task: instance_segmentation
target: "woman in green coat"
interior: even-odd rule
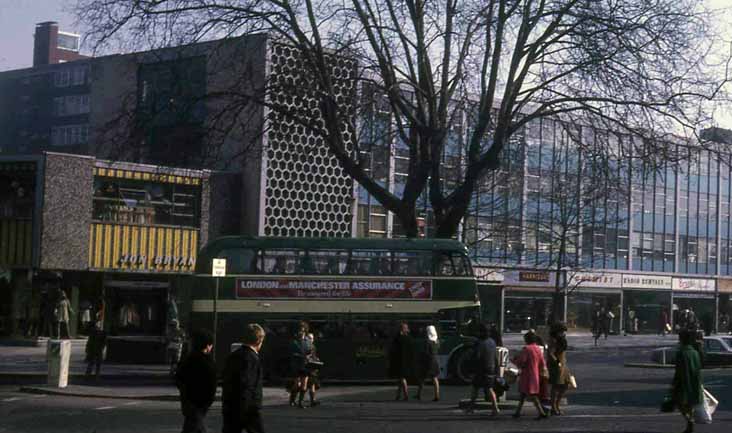
[[[701,358],[699,353],[693,346],[695,335],[687,330],[683,330],[679,333],[680,347],[676,357],[675,371],[672,388],[672,393],[674,401],[687,422],[687,427],[684,433],[689,433],[694,431],[694,407],[702,401],[703,395],[701,368]]]

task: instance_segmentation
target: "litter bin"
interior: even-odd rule
[[[65,388],[68,383],[69,366],[70,362],[71,340],[49,340],[47,346],[48,380],[49,385],[60,388]]]

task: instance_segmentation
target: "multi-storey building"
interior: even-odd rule
[[[346,176],[315,134],[255,102],[267,83],[298,82],[298,54],[264,34],[246,37],[136,53],[80,59],[66,63],[42,62],[30,69],[0,72],[0,154],[36,153],[46,150],[80,153],[104,158],[187,167],[224,169],[238,174],[240,182],[230,195],[238,212],[224,222],[227,232],[274,236],[400,236],[402,232],[396,218]],[[661,313],[692,307],[699,317],[716,327],[729,307],[730,276],[730,154],[722,144],[716,153],[701,149],[675,164],[650,167],[631,159],[617,161],[618,190],[612,195],[592,201],[592,209],[573,209],[563,205],[582,189],[559,188],[559,180],[580,185],[584,173],[561,123],[551,120],[536,120],[514,137],[505,152],[501,170],[487,176],[479,187],[458,236],[470,246],[482,285],[483,309],[488,320],[499,322],[505,331],[517,331],[547,323],[552,294],[558,287],[567,292],[564,315],[571,327],[589,328],[593,308],[604,307],[614,312],[613,327],[616,333],[628,327],[629,312],[638,319],[639,331],[659,330]],[[368,154],[369,170],[377,180],[398,195],[406,180],[408,153],[406,146],[388,134],[392,121],[387,107],[375,106],[362,123],[361,148]],[[471,125],[468,117],[454,120],[443,158],[445,189],[455,186],[464,168],[464,142]],[[269,99],[298,108],[318,106],[313,99],[296,97],[275,86],[268,89]],[[419,201],[421,233],[430,237],[432,221],[426,196]],[[598,131],[575,127],[581,140],[595,142]],[[716,130],[713,141],[730,143],[729,137]],[[562,247],[557,241],[558,228],[568,240]],[[341,68],[345,83],[353,65]],[[623,138],[611,139],[609,144],[622,147]],[[352,91],[346,83],[344,95]]]

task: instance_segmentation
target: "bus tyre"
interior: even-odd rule
[[[463,385],[471,383],[474,376],[475,368],[472,355],[472,350],[466,348],[461,350],[452,357],[451,362],[452,367],[451,372],[452,379],[458,383]]]

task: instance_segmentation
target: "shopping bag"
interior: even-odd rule
[[[704,398],[709,410],[710,415],[713,415],[716,410],[718,406],[719,402],[707,389],[704,389]]]
[[[694,414],[695,422],[699,424],[712,424],[712,414],[716,408],[716,404],[712,410],[711,399],[706,396],[707,392],[704,392],[703,395],[702,400],[694,409]]]
[[[576,379],[574,375],[570,375],[569,377],[568,384],[568,389],[575,390],[573,389],[577,389],[577,384]]]
[[[671,324],[667,323],[666,322],[665,327],[666,332],[671,332],[672,330]]]

